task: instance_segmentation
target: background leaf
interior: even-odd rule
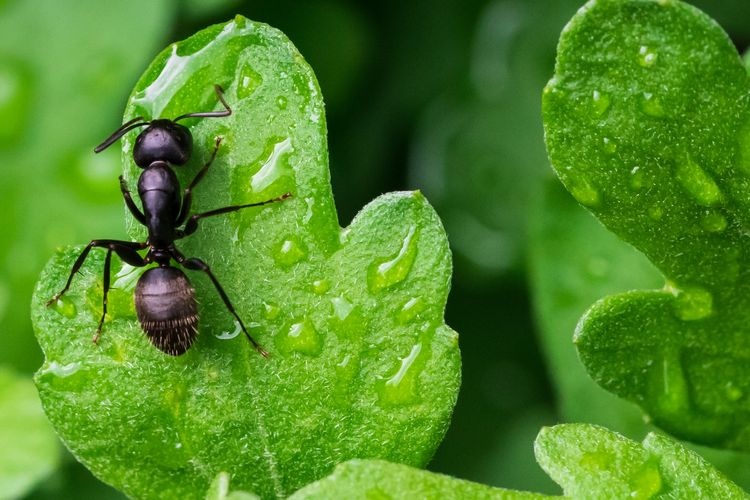
[[[747,200],[743,149],[748,79],[736,51],[723,31],[705,15],[681,2],[603,1],[589,4],[571,22],[561,38],[555,76],[546,89],[543,106],[548,151],[558,175],[577,200],[588,207],[608,228],[643,251],[669,280],[663,290],[626,293],[601,300],[586,315],[579,326],[577,341],[582,360],[593,378],[608,389],[641,405],[658,425],[682,437],[704,443],[745,450],[749,448],[746,358],[747,307],[744,286],[744,223]]]
[[[58,308],[43,308],[43,301],[62,285],[78,249],[62,251],[46,268],[35,294],[33,312],[37,333],[47,359],[36,379],[48,415],[71,450],[99,476],[131,495],[142,497],[190,497],[206,489],[218,470],[231,471],[234,487],[268,496],[282,496],[328,472],[334,464],[353,456],[377,457],[424,466],[445,432],[459,384],[460,365],[455,333],[442,323],[450,276],[450,256],[441,223],[423,197],[415,191],[386,195],[369,204],[345,231],[338,228],[326,167],[325,122],[320,94],[311,71],[285,37],[269,27],[239,17],[229,24],[213,26],[165,50],[145,73],[132,96],[125,116],[167,116],[215,108],[214,83],[222,84],[235,113],[229,119],[197,120],[191,124],[196,146],[193,161],[181,173],[184,183],[205,160],[217,134],[225,138],[217,160],[196,193],[195,210],[266,199],[291,190],[295,197],[279,204],[201,223],[201,231],[179,245],[184,253],[206,259],[236,305],[252,325],[251,332],[273,354],[268,361],[254,353],[243,338],[231,338],[234,326],[207,279],[194,277],[202,314],[201,334],[195,347],[181,358],[169,358],[150,346],[135,322],[131,298],[136,274],[124,267],[110,299],[111,314],[98,347],[89,343],[100,309],[102,255],[94,255]],[[131,137],[123,141],[123,157],[130,163]],[[136,167],[126,166],[126,176],[132,187]],[[132,235],[143,235],[130,221]]]

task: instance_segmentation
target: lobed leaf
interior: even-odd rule
[[[289,191],[294,196],[284,202],[203,220],[199,232],[177,243],[186,256],[199,256],[209,264],[256,339],[272,354],[268,360],[256,354],[245,340],[207,278],[201,274],[191,274],[200,305],[201,321],[198,341],[186,355],[174,359],[153,348],[141,332],[133,310],[132,292],[140,271],[122,266],[110,294],[109,313],[99,345],[90,343],[101,309],[103,252],[93,252],[67,295],[53,309],[43,303],[61,287],[80,248],[62,250],[47,266],[34,294],[32,319],[47,360],[35,377],[47,414],[72,452],[101,479],[138,498],[197,498],[220,471],[231,474],[233,487],[268,497],[281,497],[330,472],[335,464],[353,457],[375,457],[420,466],[428,461],[447,428],[461,378],[456,334],[443,323],[443,312],[450,282],[451,261],[445,233],[435,212],[419,192],[388,193],[366,206],[346,230],[339,228],[329,182],[323,103],[314,75],[291,43],[278,31],[238,16],[234,21],[209,28],[164,50],[141,77],[129,101],[124,117],[174,117],[184,113],[219,109],[212,85],[221,84],[234,113],[225,119],[186,119],[195,140],[194,158],[177,173],[185,186],[208,158],[218,135],[224,141],[204,181],[195,189],[194,211],[265,200]],[[125,177],[132,190],[139,172],[131,158],[134,132],[123,139]],[[143,230],[128,216],[128,230],[134,238],[143,239]]]
[[[642,406],[656,424],[678,436],[702,443],[742,450],[750,450],[750,356],[746,229],[750,196],[748,169],[748,77],[733,45],[720,27],[698,10],[675,0],[602,0],[589,2],[573,19],[561,35],[555,75],[544,91],[543,110],[548,153],[559,178],[570,192],[616,234],[643,252],[665,276],[668,284],[661,290],[627,292],[600,300],[582,318],[576,333],[577,348],[588,373],[603,387]]]
[[[599,426],[587,424],[561,424],[541,431],[535,443],[536,457],[542,467],[563,489],[565,495],[574,498],[600,499],[619,498],[696,498],[744,499],[749,497],[744,491],[726,478],[698,455],[665,436],[649,433],[641,444]]]

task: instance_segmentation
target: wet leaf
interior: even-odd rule
[[[750,194],[748,171],[748,78],[738,54],[725,33],[703,13],[677,1],[602,1],[589,3],[573,19],[561,36],[555,75],[545,90],[543,108],[548,152],[559,178],[576,199],[594,213],[610,230],[643,252],[668,280],[661,290],[627,292],[599,300],[580,321],[576,339],[581,359],[591,376],[603,387],[642,406],[656,424],[678,436],[711,445],[744,450],[750,449],[750,374],[748,370],[749,299],[746,231]]]
[[[200,336],[188,353],[174,359],[153,348],[138,328],[131,296],[139,273],[124,265],[113,280],[108,317],[98,346],[90,341],[101,311],[103,252],[93,252],[65,298],[50,309],[43,303],[61,287],[80,248],[62,250],[45,268],[34,297],[32,318],[47,361],[35,378],[48,416],[73,453],[101,478],[135,497],[193,498],[202,496],[219,471],[231,473],[233,488],[279,498],[330,472],[335,464],[353,457],[376,457],[418,466],[426,464],[445,432],[459,385],[460,365],[456,334],[443,323],[443,312],[450,280],[451,262],[445,234],[435,212],[419,192],[388,193],[366,206],[346,230],[339,227],[329,184],[323,104],[313,73],[290,42],[275,29],[237,17],[234,21],[209,28],[165,50],[142,76],[129,101],[125,116],[172,117],[185,113],[220,109],[212,85],[221,84],[235,113],[227,118],[185,120],[194,135],[194,158],[177,173],[185,186],[210,155],[216,136],[224,137],[221,148],[204,181],[195,189],[194,211],[265,200],[289,191],[294,196],[286,201],[202,221],[197,233],[177,243],[186,256],[199,256],[209,264],[252,333],[271,354],[268,360],[256,354],[241,334],[206,276],[190,273],[200,306]],[[134,131],[122,141],[126,180],[133,190],[139,172],[131,160]],[[143,230],[129,217],[128,226],[132,237],[144,238]]]
[[[564,424],[542,429],[535,443],[535,454],[541,466],[563,489],[565,495],[574,498],[608,499],[615,498],[704,498],[743,499],[748,497],[744,491],[726,478],[698,455],[663,435],[649,433],[641,444],[601,427],[588,424]]]

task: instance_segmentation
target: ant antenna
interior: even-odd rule
[[[130,130],[147,125],[151,122],[146,121],[141,117],[137,117],[125,123],[114,132],[104,141],[94,149],[95,154],[101,152],[119,139]]]
[[[200,112],[184,114],[179,116],[171,121],[176,122],[183,119],[197,117],[205,118],[216,117],[225,117],[232,114],[232,110],[224,99],[224,95],[222,87],[215,83],[214,88],[218,99],[224,107],[225,111]]]

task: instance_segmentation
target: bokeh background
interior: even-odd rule
[[[637,409],[599,390],[580,368],[570,339],[577,319],[598,296],[635,287],[660,286],[659,274],[633,250],[611,237],[556,184],[546,159],[540,113],[541,89],[553,72],[556,41],[563,26],[581,5],[581,0],[391,0],[372,1],[213,0],[0,0],[0,444],[0,498],[121,498],[120,494],[97,481],[58,445],[39,437],[48,430],[33,418],[36,405],[30,379],[43,360],[31,328],[28,311],[31,292],[42,266],[59,246],[87,243],[93,237],[125,238],[124,209],[117,181],[120,170],[117,147],[95,157],[91,149],[120,124],[125,101],[138,76],[162,48],[208,25],[225,21],[239,13],[283,30],[315,70],[326,101],[332,181],[341,226],[348,225],[357,210],[384,191],[421,189],[443,218],[454,253],[454,279],[445,319],[459,333],[464,365],[463,384],[451,428],[429,469],[492,485],[550,493],[560,492],[533,461],[533,441],[540,427],[564,421],[596,422],[640,440],[648,429]],[[742,52],[750,42],[750,4],[747,0],[693,1],[720,22]],[[700,450],[708,458],[746,488],[750,485],[747,456]],[[19,455],[46,448],[48,460],[31,467],[18,479]],[[7,422],[37,422],[26,433],[2,434]]]

